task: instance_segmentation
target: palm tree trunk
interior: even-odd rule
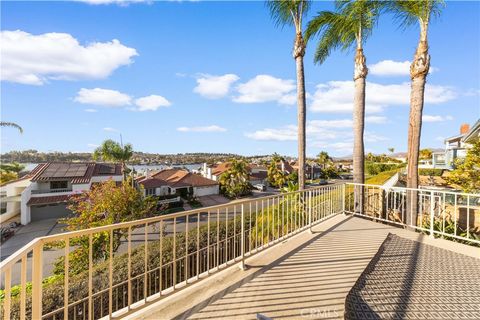
[[[298,182],[299,190],[303,190],[305,186],[305,169],[306,147],[306,108],[305,87],[304,68],[303,59],[305,52],[305,44],[301,33],[297,33],[295,41],[293,56],[294,56],[296,63],[297,85],[297,104],[298,126]]]
[[[363,141],[364,131],[365,105],[365,95],[366,77],[368,73],[368,70],[366,66],[366,59],[361,48],[358,47],[355,58],[354,83],[355,87],[353,115],[354,144],[353,151],[353,183],[364,184],[364,139]],[[363,186],[355,186],[355,203],[354,207],[356,212],[363,212],[364,197]]]
[[[424,93],[426,81],[426,77],[429,71],[430,59],[428,52],[428,44],[425,39],[424,41],[420,41],[416,51],[415,56],[410,68],[410,72],[412,81],[411,86],[409,125],[408,131],[407,176],[407,188],[418,189],[418,165],[420,145],[422,121],[422,116],[424,101]],[[416,190],[411,190],[407,192],[406,224],[413,227],[417,224],[418,210],[418,198]]]

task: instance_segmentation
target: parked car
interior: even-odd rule
[[[254,187],[254,188],[260,191],[266,191],[266,186],[263,184],[256,184],[252,186]]]
[[[329,182],[325,179],[320,179],[319,184],[320,185],[327,185],[328,183]]]

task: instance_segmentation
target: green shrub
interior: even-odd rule
[[[241,228],[240,215],[236,219],[232,219],[227,222],[219,222],[218,233],[215,222],[209,233],[206,225],[200,227],[198,248],[207,248],[207,243],[214,244],[217,240],[217,233],[220,240],[221,253],[228,237],[229,247],[232,242],[239,243]],[[178,232],[175,238],[175,255],[177,260],[176,269],[176,284],[185,281],[185,263],[183,258],[188,249],[188,265],[196,265],[196,254],[190,254],[197,250],[197,228],[188,231],[188,244],[186,240],[186,232]],[[64,293],[64,276],[60,274],[44,279],[43,284],[43,293],[42,297],[44,314],[60,309],[56,314],[56,318],[63,317]],[[128,289],[126,284],[120,284],[128,280],[128,253],[117,254],[112,260],[113,280],[114,286],[119,285],[117,290],[113,290],[113,312],[126,306],[125,296]],[[147,256],[148,275],[147,280],[147,296],[158,292],[160,257],[160,244],[157,240],[148,243]],[[164,236],[162,244],[162,290],[172,286],[173,264],[173,236]],[[69,302],[72,303],[83,299],[88,296],[88,262],[83,272],[69,276],[69,285],[70,289]],[[92,269],[93,294],[97,293],[108,288],[109,280],[109,260],[102,262],[96,263]],[[145,273],[145,245],[140,245],[131,250],[131,271],[130,275],[132,279]],[[106,291],[97,295],[94,302],[94,319],[108,315],[109,293],[107,289]],[[132,301],[136,302],[144,298],[144,277],[140,276],[131,282]],[[11,310],[11,319],[18,319],[20,306],[20,287],[15,285],[12,289]],[[78,305],[75,310],[70,306],[69,313],[73,319],[75,311],[80,319],[87,311],[87,303]],[[31,311],[31,283],[27,283],[27,316]],[[219,263],[222,264],[234,258],[231,248],[229,254],[219,257]],[[3,308],[1,304],[4,298],[4,293],[0,290],[0,317],[3,317]],[[195,276],[196,269],[191,267],[188,277]],[[251,224],[246,216],[245,223],[245,230]],[[200,258],[205,260],[206,249]],[[63,260],[60,260],[56,267],[63,265]],[[214,261],[213,257],[209,261]],[[211,249],[210,254],[213,256]],[[207,270],[199,270],[203,272]]]
[[[388,171],[399,168],[403,165],[401,164],[380,163],[373,162],[369,162],[367,161],[365,166],[365,170],[368,175],[376,175],[382,172]]]
[[[418,173],[422,176],[442,176],[444,170],[442,169],[419,169]]]

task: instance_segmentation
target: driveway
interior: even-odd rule
[[[213,206],[218,205],[224,204],[230,202],[230,200],[225,197],[221,195],[207,195],[209,196],[204,196],[198,197],[198,199],[202,204],[205,207]]]
[[[10,238],[0,246],[0,250],[1,254],[0,261],[3,260],[24,246],[37,237],[40,237],[53,234],[62,233],[63,225],[58,224],[57,219],[44,219],[46,220],[36,221],[24,226],[19,227],[13,236]]]

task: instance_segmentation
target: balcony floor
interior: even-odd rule
[[[345,299],[349,291],[377,252],[389,233],[413,240],[476,257],[480,256],[478,248],[469,247],[441,239],[432,239],[421,234],[355,217],[338,215],[312,228],[314,233],[303,232],[290,239],[246,260],[248,271],[239,271],[235,268],[229,268],[199,283],[201,287],[196,289],[194,284],[185,290],[196,290],[196,293],[179,292],[169,301],[162,301],[158,306],[151,305],[148,313],[136,314],[136,318],[163,319],[175,317],[179,319],[256,319],[258,314],[275,319],[343,319]]]

